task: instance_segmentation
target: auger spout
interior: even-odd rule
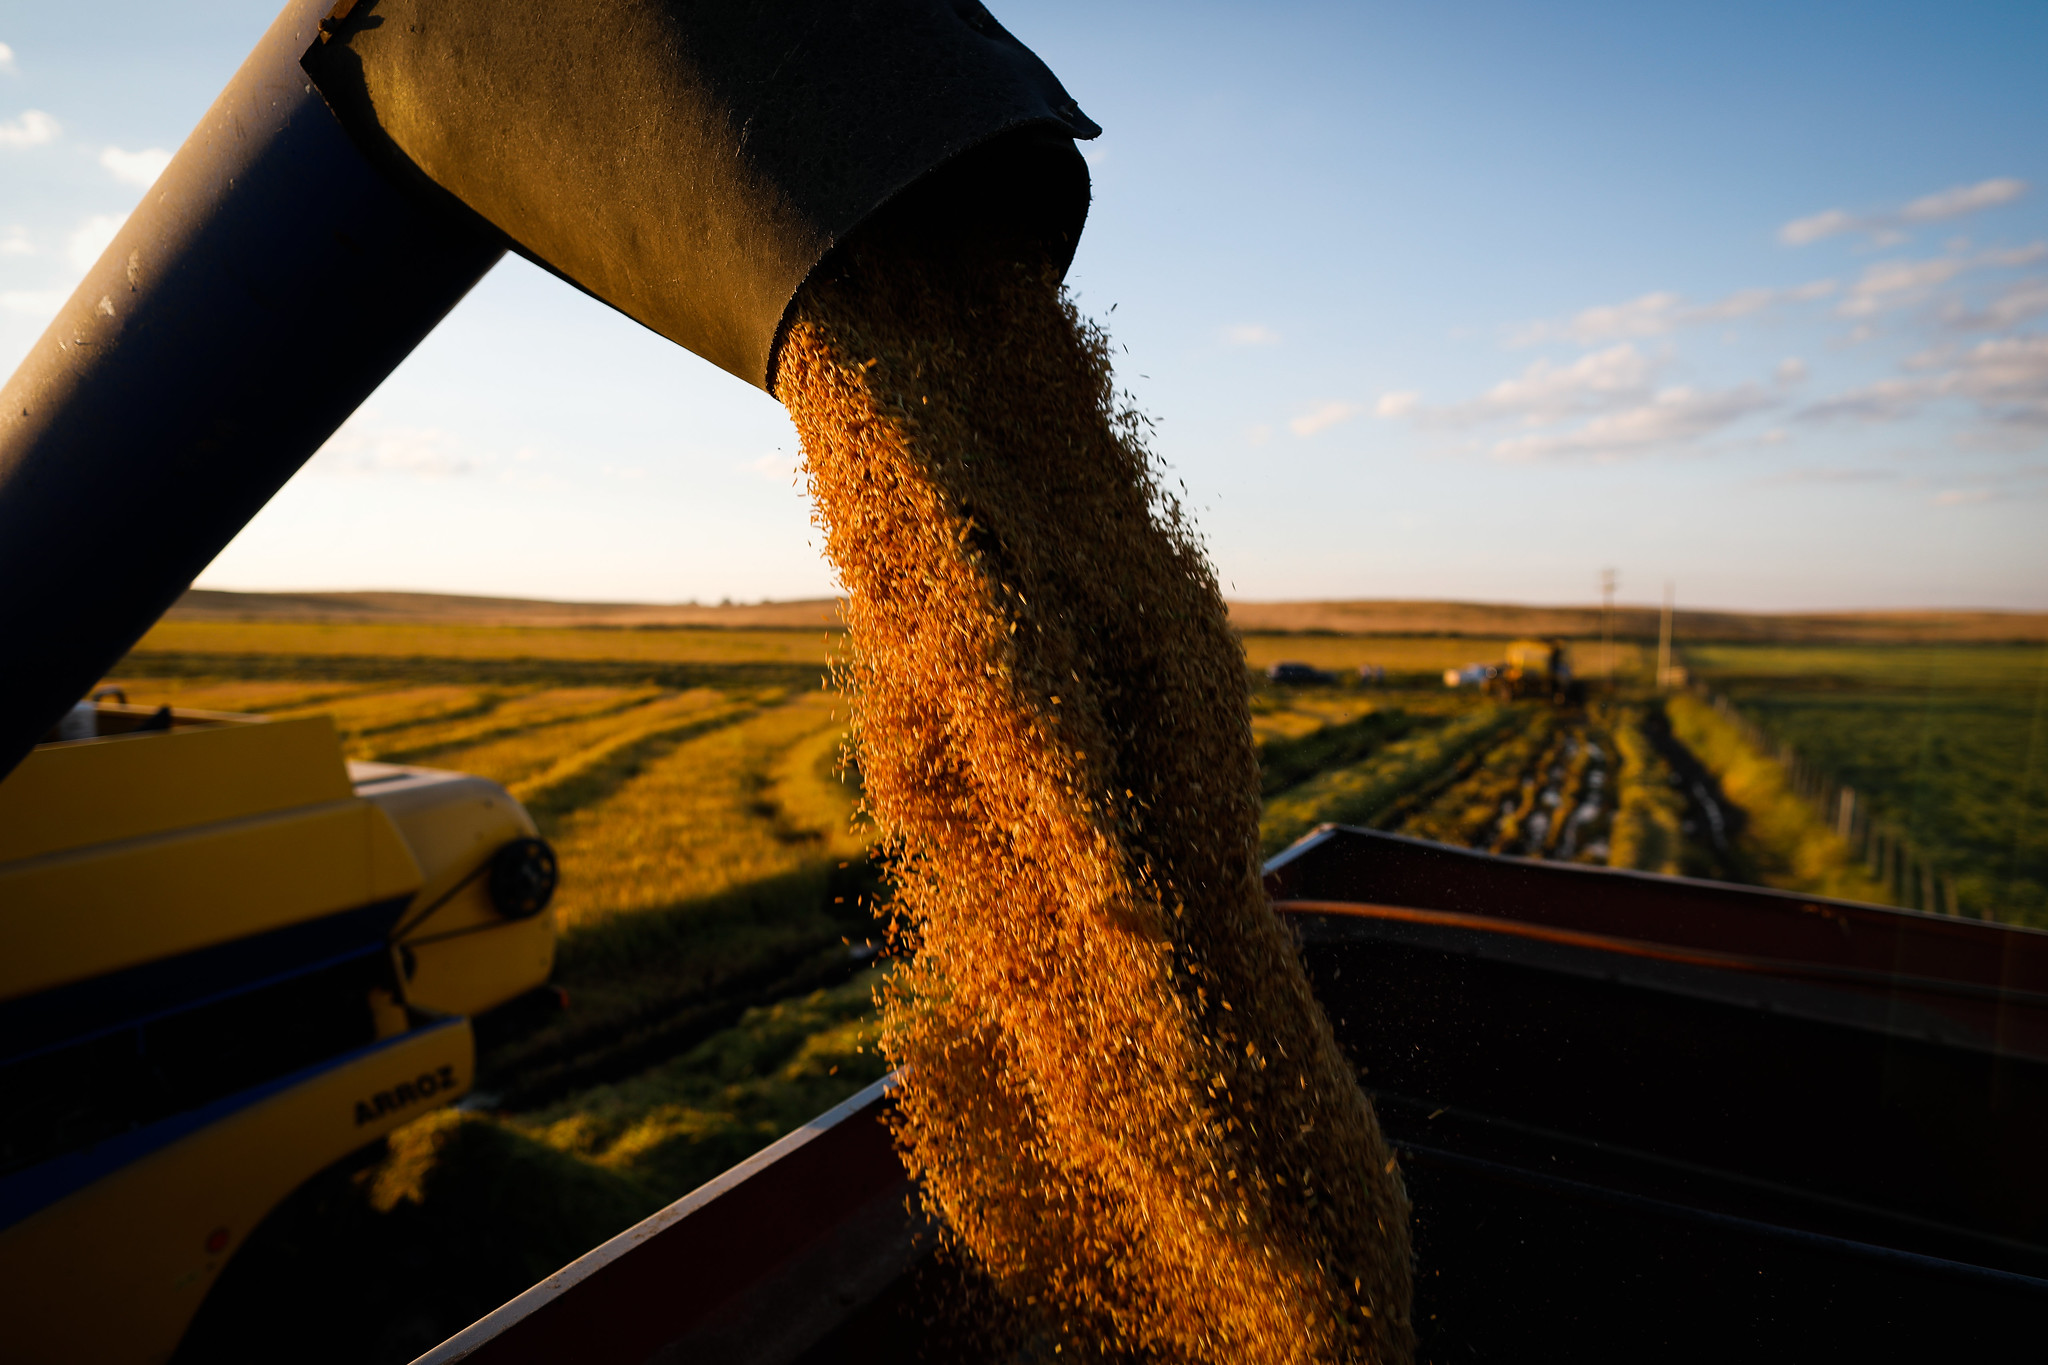
[[[204,567],[509,248],[741,378],[769,389],[788,304],[819,261],[856,231],[910,231],[945,241],[1023,242],[1065,264],[1086,218],[1089,177],[1072,140],[1099,132],[1039,60],[972,0],[757,5],[583,0],[535,10],[481,0],[294,0],[272,26],[0,395],[0,634],[16,654],[0,675],[0,777],[136,642]]]

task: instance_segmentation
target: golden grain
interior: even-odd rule
[[[1412,1353],[1406,1199],[1375,1121],[1258,883],[1259,792],[1242,655],[1199,543],[1157,481],[1138,416],[1116,408],[1104,337],[1078,319],[1046,268],[927,266],[857,251],[806,290],[781,355],[777,391],[797,424],[827,549],[847,591],[848,655],[842,663],[870,812],[897,869],[901,962],[884,992],[884,1048],[909,1074],[897,1108],[899,1141],[930,1206],[963,1249],[1065,1354],[1229,1362],[1404,1360]]]

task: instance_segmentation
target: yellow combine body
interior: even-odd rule
[[[59,738],[39,746],[0,784],[0,1100],[0,1278],[8,1303],[4,1358],[13,1363],[165,1361],[227,1261],[267,1213],[313,1173],[470,1088],[475,1064],[470,1018],[540,988],[552,967],[554,860],[525,811],[496,783],[456,773],[345,761],[331,723],[99,705],[73,711]]]

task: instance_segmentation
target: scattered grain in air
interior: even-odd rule
[[[952,1251],[981,1272],[1016,1319],[1018,1348],[1160,1362],[1402,1362],[1412,1357],[1407,1201],[1375,1119],[1259,886],[1259,792],[1243,657],[1199,542],[1144,444],[1141,415],[1118,405],[1104,334],[1078,317],[1049,265],[914,261],[856,245],[804,287],[780,356],[775,386],[799,430],[817,523],[846,592],[847,651],[834,667],[848,694],[865,799],[896,882],[895,967],[883,989],[884,1050],[907,1076],[894,1108],[899,1147]],[[1245,1050],[1307,1060],[1307,1087],[1282,1084]],[[1312,1200],[1280,1183],[1283,1169],[1346,1172]],[[1134,818],[1146,808],[1175,811],[1172,820]]]

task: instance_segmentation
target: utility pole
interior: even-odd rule
[[[1656,677],[1658,690],[1668,690],[1672,683],[1672,643],[1675,584],[1670,580],[1666,580],[1660,630]]]
[[[1606,568],[1601,571],[1603,664],[1606,672],[1606,687],[1611,693],[1615,683],[1615,663],[1612,642],[1612,607],[1618,572],[1612,568]]]

